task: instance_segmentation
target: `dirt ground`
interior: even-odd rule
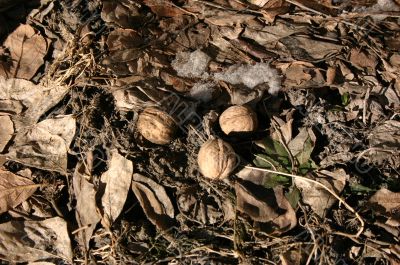
[[[0,264],[392,264],[400,264],[400,2],[396,0],[151,0],[122,0],[16,1],[0,0]],[[245,114],[220,115],[232,106],[245,106]],[[199,157],[199,149],[212,141],[218,144]],[[227,133],[225,125],[234,132]]]

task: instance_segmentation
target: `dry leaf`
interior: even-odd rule
[[[279,208],[284,210],[278,217],[272,221],[273,227],[278,229],[273,232],[273,234],[277,234],[277,235],[288,231],[294,228],[297,224],[297,219],[296,214],[290,203],[285,196],[282,187],[279,186],[273,189],[278,203]]]
[[[7,69],[0,63],[0,76],[8,78],[21,78],[29,80],[33,77],[39,68],[44,62],[44,57],[47,52],[47,41],[29,25],[20,25],[17,29],[8,36],[3,45],[11,52],[12,65]]]
[[[290,250],[289,250],[279,256],[282,263],[282,265],[298,265],[302,264],[302,256],[305,254],[303,249],[301,248],[295,248]]]
[[[185,34],[178,34],[177,38],[176,38],[175,42],[170,45],[169,48],[174,51],[182,51],[184,46],[185,47],[195,50],[205,46],[207,46],[209,40],[211,36],[211,32],[210,28],[207,24],[203,23],[197,23],[192,27],[188,28],[185,32]],[[190,21],[183,21],[183,27],[187,27],[188,24],[194,22],[183,16],[174,18],[174,23],[178,19],[185,19]],[[164,30],[167,31],[172,31],[170,30]],[[183,29],[178,29],[181,30]]]
[[[111,224],[117,219],[121,212],[125,203],[130,186],[133,172],[133,165],[132,161],[128,160],[118,153],[118,150],[112,150],[110,153],[110,158],[108,162],[108,170],[102,174],[101,179],[101,185],[105,186],[104,192],[101,199],[102,206],[103,212],[103,223]]]
[[[143,0],[144,4],[148,6],[151,10],[154,13],[159,17],[170,17],[181,16],[185,14],[184,10],[175,5],[171,0],[171,2],[167,1],[149,0]]]
[[[67,169],[67,156],[70,145],[75,135],[76,127],[76,120],[71,116],[60,116],[53,119],[47,119],[37,124],[20,130],[17,134],[14,140],[14,144],[10,148],[9,153],[6,154],[9,159],[30,166],[48,170],[56,171],[65,174]]]
[[[275,195],[272,189],[267,190],[261,186],[257,186],[252,183],[248,182],[244,182],[243,184],[238,182],[235,186],[236,195],[237,199],[237,209],[242,212],[247,214],[254,220],[260,222],[267,222],[271,221],[279,216],[279,214],[276,210],[279,208],[276,200]]]
[[[221,200],[216,196],[210,195],[205,198],[196,194],[197,189],[195,187],[191,187],[180,191],[177,195],[177,205],[180,211],[191,218],[200,222],[204,224],[214,224],[223,219],[225,221],[229,220],[234,219],[235,213],[234,208],[229,199]]]
[[[16,207],[18,205],[23,202],[31,196],[41,184],[36,184],[32,181],[7,171],[0,169],[0,214],[5,212],[12,208]]]
[[[7,161],[6,156],[2,155],[0,155],[0,166],[3,166],[6,161]]]
[[[323,59],[334,54],[339,53],[343,46],[325,41],[314,40],[309,37],[303,36],[289,36],[280,39],[280,42],[284,44],[294,58],[298,60],[309,61],[318,60]]]
[[[42,221],[12,221],[0,224],[0,258],[12,262],[31,262],[45,260],[54,260],[58,262],[65,262],[72,264],[73,252],[72,254],[71,244],[67,228],[67,223],[61,218],[55,217]]]
[[[262,186],[269,180],[271,174],[270,173],[258,170],[256,170],[248,168],[245,167],[237,173],[236,174],[238,177],[246,181],[252,182],[254,184]]]
[[[290,3],[287,2],[283,0],[268,0],[265,5],[263,5],[262,11],[263,17],[268,21],[266,22],[273,23],[274,21],[276,16],[285,14],[286,13],[291,10],[290,9]],[[265,1],[260,0],[262,1],[260,2],[264,2]],[[261,1],[259,0],[257,0],[257,1]]]
[[[353,48],[350,53],[350,60],[353,65],[362,69],[366,69],[368,73],[375,73],[375,69],[377,64],[378,64],[378,59],[375,54],[370,53],[370,54],[367,53],[363,51]]]
[[[295,2],[299,3],[307,8],[307,7],[324,14],[332,16],[335,16],[337,12],[337,8],[334,6],[332,4],[333,1],[329,0],[304,0],[298,0]]]
[[[249,14],[242,14],[232,11],[223,10],[223,11],[217,13],[210,16],[206,17],[206,22],[215,26],[219,26],[224,27],[224,26],[231,27],[238,25],[245,24],[249,21],[254,19],[254,16]]]
[[[298,161],[300,165],[301,165],[309,161],[311,153],[313,150],[316,141],[316,137],[311,128],[307,128],[303,127],[304,128],[300,128],[298,135],[288,143],[288,147],[290,150],[292,155],[297,158]]]
[[[164,66],[164,62],[160,63],[159,59],[163,60],[162,55],[153,51],[151,54],[144,51],[145,50],[134,48],[119,50],[113,52],[107,57],[102,60],[102,64],[115,74],[118,75],[135,75],[145,77],[155,76],[158,77],[159,75],[159,68]]]
[[[0,153],[3,152],[4,148],[5,148],[11,139],[13,135],[14,131],[14,125],[9,116],[5,115],[4,116],[0,115],[0,122],[2,129],[1,127],[0,134]]]
[[[89,248],[89,242],[97,224],[101,218],[97,210],[96,199],[96,191],[94,185],[90,183],[91,175],[91,169],[86,167],[91,167],[91,162],[88,158],[86,162],[87,163],[79,162],[76,167],[73,178],[73,186],[76,199],[76,218],[80,228],[81,226],[84,230],[79,233],[81,241],[81,244],[87,252]]]
[[[130,29],[115,29],[115,30],[111,32],[108,36],[107,40],[107,44],[109,51],[124,50],[124,49],[137,48],[141,46],[144,42],[142,38],[140,36],[137,31]]]
[[[0,76],[0,112],[11,113],[16,132],[22,127],[34,125],[44,113],[57,104],[67,93],[69,89],[65,86],[50,83],[48,86],[36,85],[29,81],[21,79],[13,79],[15,78],[6,79]]]
[[[162,230],[167,230],[171,227],[173,223],[174,213],[174,209],[172,204],[170,200],[163,187],[152,180],[151,179],[139,174],[134,174],[133,176],[132,189],[140,204],[149,220],[158,228]]]
[[[314,212],[318,214],[319,216],[324,217],[327,212],[330,208],[330,207],[338,200],[334,197],[327,191],[318,185],[309,181],[303,180],[295,177],[294,182],[301,192],[304,203],[310,205]],[[327,187],[337,194],[340,194],[345,187],[346,181],[349,177],[343,169],[338,169],[332,172],[324,170],[317,172],[317,176],[315,180],[319,182]]]
[[[400,165],[400,122],[393,120],[389,120],[374,128],[368,136],[370,148],[363,152],[363,158],[368,158],[368,160],[375,164],[382,165],[388,164],[397,169]]]
[[[102,10],[101,14],[101,18],[105,21],[109,23],[114,23],[124,28],[130,28],[137,27],[139,23],[143,22],[145,14],[141,14],[140,10],[138,5],[132,3],[128,0],[122,0],[117,2],[113,1],[104,1]]]
[[[391,219],[395,220],[400,221],[400,193],[392,192],[391,191],[384,188],[382,188],[376,192],[369,200],[369,205],[376,211],[381,214],[391,218]]]
[[[336,73],[337,69],[335,67],[329,66],[326,73],[326,82],[329,86],[330,85],[334,84],[335,79],[337,74]]]
[[[120,88],[116,87],[112,89],[112,93],[115,99],[116,103],[116,107],[122,110],[132,110],[139,111],[143,109],[144,107],[157,106],[159,105],[159,102],[163,102],[166,98],[170,98],[171,100],[175,100],[174,95],[157,89],[151,88],[144,88],[140,87],[140,88],[135,87],[125,88]]]
[[[389,120],[374,128],[368,136],[369,143],[372,147],[376,147],[388,149],[393,149],[395,150],[400,148],[400,122],[393,120]]]
[[[283,140],[286,144],[290,142],[292,138],[292,127],[293,121],[294,121],[291,114],[286,117],[287,122],[283,121],[280,117],[274,116],[271,120],[271,121],[275,126],[274,125],[274,130],[271,135],[271,138],[275,140],[276,141],[280,141],[280,135],[282,135]]]
[[[304,32],[305,30],[303,27],[295,28],[285,23],[281,23],[277,22],[276,25],[267,26],[259,30],[251,27],[246,27],[242,35],[243,37],[251,39],[268,49],[276,49],[276,45],[279,39],[298,33]]]
[[[257,185],[249,181],[242,181],[241,183],[237,182],[235,186],[237,201],[237,209],[242,212],[247,214],[254,220],[260,222],[271,222],[273,225],[278,227],[280,231],[276,231],[277,233],[287,231],[293,228],[297,222],[296,214],[290,204],[284,196],[282,188],[278,187],[272,189],[268,189],[260,185]]]
[[[303,88],[316,87],[320,87],[325,84],[325,80],[320,70],[310,63],[300,61],[296,61],[292,63],[283,63],[277,64],[277,68],[281,70],[285,77],[282,85],[287,88],[292,88],[296,89]]]

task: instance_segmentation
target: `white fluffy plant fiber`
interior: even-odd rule
[[[281,87],[281,81],[278,72],[274,69],[270,67],[268,63],[257,63],[253,65],[235,65],[228,67],[227,71],[215,74],[214,77],[217,80],[221,80],[227,82],[231,84],[243,84],[249,88],[253,88],[261,84],[266,83],[270,86],[268,91],[270,94],[274,94],[278,93]]]
[[[199,78],[203,81],[196,85],[191,93],[202,98],[202,100],[209,100],[209,95],[212,91],[210,84],[210,82],[220,80],[232,84],[242,84],[249,88],[253,88],[261,84],[267,83],[269,87],[268,92],[271,94],[276,94],[280,91],[281,85],[281,80],[277,71],[269,66],[267,63],[257,63],[253,65],[241,65],[237,64],[231,66],[225,71],[211,75],[207,71],[208,65],[211,59],[209,56],[200,50],[197,50],[191,53],[187,52],[182,52],[178,53],[172,63],[172,67],[180,77]]]

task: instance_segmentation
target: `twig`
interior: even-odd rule
[[[325,14],[314,9],[308,7],[304,5],[303,4],[293,0],[286,0],[286,2],[290,3],[303,9],[314,13],[322,16],[326,16],[328,14]]]
[[[371,87],[368,87],[367,91],[365,95],[365,97],[363,101],[363,114],[362,119],[365,126],[366,124],[366,120],[368,100],[370,95]]]
[[[278,174],[294,178],[313,183],[319,186],[330,193],[333,196],[351,212],[356,216],[360,223],[360,228],[356,234],[339,233],[342,235],[345,235],[349,237],[353,237],[358,238],[362,233],[364,229],[365,224],[363,220],[356,210],[353,208],[348,204],[339,196],[333,191],[327,187],[323,184],[317,181],[304,177],[287,173],[285,173],[273,170],[266,169],[250,166],[245,166],[245,168],[262,171],[271,173]]]

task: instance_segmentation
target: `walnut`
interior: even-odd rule
[[[153,143],[162,145],[169,144],[174,138],[177,131],[177,125],[172,117],[167,113],[163,111],[153,107],[146,107],[143,112],[139,114],[139,117],[137,123],[137,128],[141,135],[148,140]]]
[[[234,132],[239,133],[247,132],[251,132],[257,129],[258,123],[257,115],[253,110],[246,106],[235,105],[230,107],[224,111],[221,115],[219,119],[219,123],[221,128],[223,132],[227,135]]]
[[[206,142],[202,145],[198,154],[198,163],[200,171],[205,177],[212,179],[222,179],[228,177],[231,172],[233,171],[237,164],[237,157],[231,145],[224,141],[220,139],[211,139]]]

